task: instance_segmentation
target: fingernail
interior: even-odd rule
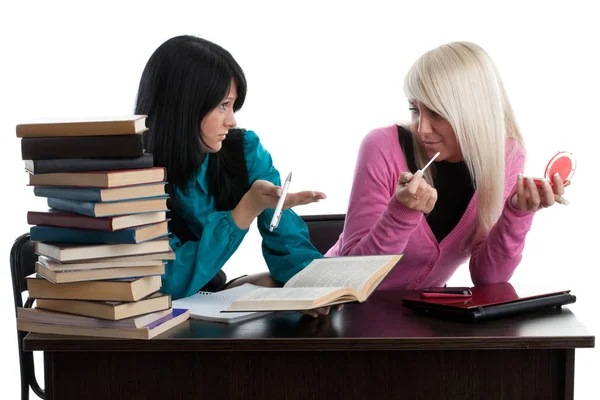
[[[522,180],[523,178],[523,174],[518,174],[517,178],[519,179],[517,180]]]
[[[547,187],[550,186],[550,181],[548,179],[545,178],[542,180],[542,184]]]
[[[561,178],[560,174],[557,172],[553,175],[555,178]]]
[[[565,198],[561,196],[557,201],[559,203],[563,205],[568,205],[569,203],[569,201]]]
[[[527,179],[529,183],[534,183],[534,181],[532,177],[528,177]]]
[[[277,195],[281,196],[283,192],[281,188],[277,188],[276,192],[277,194]]]

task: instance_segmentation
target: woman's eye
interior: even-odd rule
[[[222,103],[217,107],[221,110],[225,110],[229,102],[225,102],[223,103]]]
[[[416,107],[409,107],[409,111],[411,111],[413,113],[418,113],[418,108]]]

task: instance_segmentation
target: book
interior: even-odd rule
[[[126,170],[92,171],[83,172],[63,173],[41,174],[29,174],[29,184],[35,186],[53,186],[110,188],[140,184],[161,182],[165,180],[166,176],[166,170],[162,167],[155,167],[151,168]]]
[[[44,310],[39,308],[17,308],[17,318],[27,321],[37,323],[98,328],[141,328],[173,312],[171,308],[164,310],[120,320],[108,320]]]
[[[34,247],[37,254],[49,257],[60,262],[82,260],[88,260],[98,258],[116,257],[130,255],[138,255],[148,253],[155,253],[166,252],[170,250],[169,239],[158,239],[136,244],[115,244],[85,245],[62,243],[56,243],[34,242]]]
[[[34,226],[30,228],[30,240],[42,242],[54,242],[92,244],[130,244],[139,243],[165,236],[169,234],[167,220],[154,224],[136,227],[110,232],[105,231],[44,226]]]
[[[164,264],[164,257],[173,257],[176,255],[171,251],[170,253],[155,253],[150,255],[121,257],[128,259],[120,261],[115,258],[99,259],[91,260],[87,262],[79,262],[79,261],[63,263],[54,260],[45,256],[39,256],[37,261],[50,271],[69,271],[88,270],[111,268],[134,267],[142,267],[159,266]],[[149,259],[145,256],[153,256],[157,259]]]
[[[39,186],[34,186],[34,195],[40,197],[55,198],[82,201],[97,202],[107,202],[129,200],[134,200],[165,196],[165,182],[136,185],[113,188],[99,188],[67,187]]]
[[[29,296],[33,298],[87,300],[118,301],[136,301],[158,291],[161,287],[161,276],[150,276],[117,280],[90,281],[55,284],[36,274],[26,276],[26,280]]]
[[[77,158],[24,160],[25,169],[32,174],[58,173],[69,172],[100,171],[105,170],[118,170],[148,168],[153,167],[153,158],[152,154],[146,153],[139,157],[113,158]]]
[[[199,292],[191,296],[173,301],[173,307],[186,308],[190,310],[190,318],[194,319],[218,322],[222,322],[232,324],[260,317],[270,312],[240,312],[222,313],[221,311],[226,310],[231,304],[235,300],[259,287],[258,286],[246,283],[237,287],[217,292]]]
[[[16,125],[16,134],[18,138],[31,137],[56,137],[79,136],[95,136],[135,134],[147,131],[146,122],[147,115],[131,115],[127,116],[77,117],[64,118],[60,119],[54,118],[41,118],[25,123]]]
[[[47,199],[48,206],[55,209],[93,217],[106,217],[151,212],[168,211],[167,202],[168,195],[165,195],[158,198],[115,202],[86,202],[73,200],[50,198]]]
[[[61,159],[70,158],[106,158],[139,157],[144,154],[143,135],[139,134],[135,135],[105,136],[69,137],[35,138],[21,138],[21,151],[23,160]]]
[[[354,301],[364,302],[399,261],[403,255],[378,255],[374,256],[360,256],[336,257],[316,259],[290,279],[282,288],[258,288],[233,301],[226,311],[265,311],[288,310],[305,310]]]
[[[97,301],[58,299],[36,299],[36,304],[37,308],[49,310],[110,320],[119,320],[149,313],[167,309],[172,306],[170,295],[164,294],[157,292],[145,298],[131,302]]]
[[[69,335],[103,337],[137,339],[151,339],[184,322],[189,318],[189,311],[184,309],[174,309],[171,313],[152,323],[140,328],[96,328],[62,325],[47,324],[32,322],[17,318],[17,329],[23,331],[30,332]]]
[[[150,224],[166,220],[166,212],[153,212],[138,214],[133,214],[100,218],[86,216],[78,214],[59,211],[55,210],[47,211],[29,211],[27,214],[27,223],[30,225],[42,225],[72,228],[78,228],[99,230],[106,231],[115,231],[132,227]]]
[[[36,272],[51,282],[60,284],[64,283],[116,279],[160,275],[164,274],[164,264],[153,266],[125,267],[115,268],[90,269],[78,270],[53,271],[49,269],[42,263],[36,261],[35,266]]]

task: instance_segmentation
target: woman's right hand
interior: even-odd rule
[[[421,171],[417,171],[414,175],[409,172],[405,172],[401,173],[396,187],[395,194],[397,200],[408,208],[426,213],[430,213],[434,207],[437,200],[437,190],[426,182]]]
[[[275,208],[283,191],[281,187],[275,185],[269,181],[263,180],[256,180],[243,197],[238,205],[232,212],[232,217],[237,225],[242,229],[247,229],[255,218],[266,208]],[[290,208],[299,205],[307,204],[318,201],[326,197],[324,193],[313,191],[305,191],[301,192],[293,193],[288,192],[284,205],[284,209]]]

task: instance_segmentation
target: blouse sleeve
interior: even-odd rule
[[[165,273],[162,277],[162,291],[171,295],[173,299],[185,297],[195,294],[214,277],[239,246],[247,232],[236,225],[231,216],[231,211],[225,212],[213,212],[208,218],[208,222],[204,227],[200,240],[182,243],[177,236],[173,235],[170,241],[170,245],[176,256],[176,260],[169,260],[165,267]]]
[[[525,160],[524,151],[520,146],[511,141],[508,145],[516,147],[512,161],[507,169],[504,196],[504,208],[498,220],[484,240],[472,252],[469,264],[470,272],[472,280],[475,285],[506,282],[510,279],[521,260],[527,234],[531,227],[535,212],[518,210],[512,207],[510,197],[514,193],[517,175],[523,171]]]

